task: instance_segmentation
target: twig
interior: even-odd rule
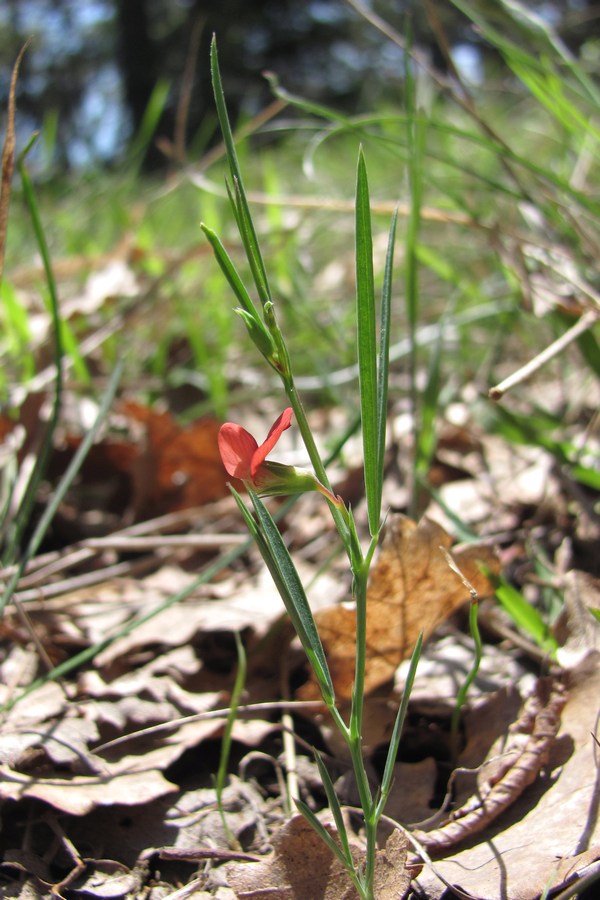
[[[16,142],[15,133],[16,87],[20,65],[24,54],[30,42],[29,39],[20,50],[13,68],[10,83],[8,101],[6,135],[2,157],[2,171],[0,187],[0,283],[2,278],[4,263],[12,178],[14,170],[15,150]]]
[[[102,752],[134,739],[162,732],[176,730],[182,726],[189,723],[214,719],[225,719],[231,713],[229,708],[209,710],[167,722],[162,723],[120,736],[93,749],[94,754]],[[241,705],[237,709],[238,716],[252,715],[258,712],[270,712],[283,709],[306,710],[321,710],[323,706],[322,701],[275,701]],[[274,725],[274,729],[282,727]]]
[[[494,400],[500,400],[507,391],[526,380],[548,362],[563,351],[574,341],[593,326],[600,319],[600,314],[595,310],[587,310],[573,326],[524,366],[489,390],[489,397]]]
[[[112,550],[128,552],[135,552],[152,550],[166,547],[170,548],[187,547],[209,549],[219,549],[229,546],[237,546],[246,540],[244,535],[232,533],[222,534],[209,534],[165,535],[132,537],[125,535],[110,535],[105,537],[85,539],[81,544],[85,547],[101,550]]]
[[[194,78],[201,36],[206,22],[206,17],[198,14],[193,21],[187,55],[182,78],[182,85],[176,112],[174,139],[174,145],[173,149],[176,162],[183,163],[186,155],[186,131],[189,118],[189,111],[194,82]]]

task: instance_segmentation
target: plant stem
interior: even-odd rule
[[[366,840],[366,858],[364,872],[365,884],[371,897],[375,862],[377,821],[373,815],[374,809],[373,798],[365,767],[362,742],[362,732],[364,701],[364,689],[366,662],[367,587],[369,568],[370,552],[365,563],[353,571],[354,579],[354,593],[356,605],[356,641],[355,676],[350,717],[349,746],[360,799],[365,818]],[[376,543],[377,536],[371,539]]]
[[[471,599],[469,615],[470,632],[474,642],[475,654],[473,664],[458,694],[451,721],[451,729],[450,740],[453,764],[455,763],[458,755],[458,734],[461,712],[466,700],[468,692],[479,671],[483,650],[481,637],[478,624],[478,610],[479,604],[477,599]]]
[[[286,394],[293,409],[297,424],[310,460],[317,478],[324,487],[331,491],[331,485],[315,441],[301,401],[295,386],[293,375],[290,370],[285,377],[282,376]],[[362,561],[360,554],[360,549],[352,539],[350,530],[342,512],[332,503],[328,501],[334,523],[346,550],[350,562],[353,567],[358,560]]]

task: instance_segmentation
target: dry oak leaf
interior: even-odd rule
[[[437,523],[424,517],[418,524],[403,515],[389,516],[385,538],[370,578],[367,599],[367,661],[364,692],[369,693],[392,679],[397,668],[410,654],[421,630],[426,640],[436,627],[451,616],[471,595],[461,576],[452,569],[444,552],[450,552],[452,537]],[[354,608],[335,606],[315,612],[315,619],[327,658],[337,699],[350,700],[354,677],[356,632]],[[468,545],[456,549],[451,555],[457,568],[481,598],[493,592],[493,586],[481,569],[482,564],[495,574],[499,571],[499,561],[492,547],[484,545]],[[297,695],[300,699],[317,699],[321,696],[312,675],[310,680],[298,690]]]
[[[211,417],[204,417],[182,427],[168,411],[160,411],[132,401],[123,401],[118,408],[118,413],[130,435],[124,437],[110,433],[91,448],[81,470],[81,482],[88,487],[101,483],[104,487],[105,501],[117,510],[130,504],[137,520],[204,505],[228,495],[227,476],[218,451],[217,441],[219,422]],[[56,453],[54,476],[58,478],[81,443],[81,436],[66,434],[64,448]],[[110,484],[110,496],[106,496]]]
[[[176,786],[167,780],[159,770],[151,769],[115,775],[72,776],[67,778],[57,777],[44,778],[23,774],[5,765],[0,765],[0,799],[20,800],[25,797],[36,798],[64,812],[74,815],[84,815],[99,806],[109,806],[117,804],[132,806],[137,806],[176,791]]]
[[[191,423],[182,428],[168,412],[161,412],[133,403],[127,403],[124,410],[127,414],[145,426],[145,439],[142,449],[133,469],[134,501],[138,518],[202,505],[227,495],[226,476],[217,447],[218,422],[209,417]]]
[[[227,886],[233,889],[238,900],[246,900],[267,897],[271,900],[357,900],[358,895],[343,867],[304,818],[298,814],[285,824],[273,839],[273,853],[264,861],[256,863],[229,863],[224,867]],[[407,893],[411,879],[406,863],[408,842],[401,832],[395,831],[387,841],[385,849],[377,852],[374,880],[375,896],[380,900],[400,900]],[[330,825],[325,827],[335,839],[335,831]],[[355,857],[360,862],[360,850]]]

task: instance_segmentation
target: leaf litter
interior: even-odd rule
[[[329,828],[310,747],[322,750],[355,830],[357,859],[362,851],[355,788],[284,615],[283,605],[243,533],[216,454],[216,423],[209,419],[181,429],[168,414],[124,402],[115,412],[90,464],[62,506],[45,552],[32,561],[16,591],[27,617],[10,605],[2,623],[0,769],[3,827],[0,891],[4,897],[158,897],[175,896],[342,898],[354,896],[334,861],[301,818],[291,815],[285,780],[295,766],[303,797]],[[518,449],[510,456],[500,438],[449,422],[436,459],[441,506],[433,501],[420,523],[393,514],[372,576],[365,732],[370,776],[376,785],[403,682],[403,662],[422,626],[430,638],[414,688],[377,864],[378,898],[464,896],[531,900],[580,879],[600,856],[597,765],[598,625],[586,608],[598,605],[597,572],[584,552],[596,527],[585,509],[578,520],[568,515],[563,486],[547,458]],[[328,547],[326,518],[318,502],[306,497],[284,525],[310,594],[342,705],[350,695],[354,613],[344,602],[350,592],[336,561],[319,577]],[[492,584],[478,567],[518,574],[533,598],[538,586],[527,574],[531,534],[556,562],[556,580],[565,589],[566,609],[557,629],[561,667],[542,665],[492,599]],[[459,754],[452,762],[450,723],[457,692],[471,666],[473,648],[464,626],[470,591],[439,548],[450,553],[456,568],[477,590],[486,642],[483,662],[461,718]],[[234,727],[229,781],[223,797],[224,828],[213,785],[236,664],[234,631],[243,635],[250,669]],[[454,546],[446,510],[461,508],[481,536],[478,542]],[[76,426],[60,438],[49,475],[58,479],[78,441]],[[67,664],[61,677],[48,683],[32,634],[43,644],[51,665]],[[284,753],[282,712],[291,711],[297,759]],[[233,547],[236,557],[205,583],[197,575]],[[26,452],[12,438],[16,424],[4,422],[3,435],[11,453]],[[390,475],[385,490],[396,501],[403,487]],[[69,670],[69,661],[90,647],[94,656]],[[34,418],[22,414],[28,430]]]

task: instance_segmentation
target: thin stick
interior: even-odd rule
[[[182,78],[182,85],[176,115],[173,152],[176,162],[184,163],[186,154],[186,130],[189,118],[189,111],[200,42],[206,20],[206,16],[197,16],[192,25],[188,51]]]
[[[83,541],[83,546],[96,549],[136,552],[152,550],[167,547],[174,549],[188,547],[210,549],[218,549],[228,546],[236,546],[242,544],[246,539],[244,535],[232,533],[218,534],[199,534],[144,536],[131,537],[124,535],[115,535],[99,538],[90,538]]]
[[[16,140],[15,133],[16,87],[20,65],[24,54],[30,42],[29,39],[21,49],[18,55],[12,71],[9,90],[7,116],[6,135],[2,157],[2,170],[0,188],[0,282],[3,272],[7,230],[11,187],[14,165]]]
[[[134,739],[154,734],[176,730],[187,723],[228,718],[231,708],[226,708],[209,710],[144,728],[118,737],[93,748],[93,752],[97,754]],[[236,708],[238,717],[245,715],[251,716],[260,711],[271,712],[284,709],[322,711],[323,705],[321,700],[311,701],[287,701],[272,701],[241,705]],[[296,740],[302,741],[297,735]],[[274,729],[279,727],[274,724]]]
[[[490,398],[497,401],[501,399],[506,392],[529,378],[548,362],[563,351],[574,341],[593,326],[600,318],[599,313],[595,310],[587,310],[572,327],[525,365],[488,391]]]

